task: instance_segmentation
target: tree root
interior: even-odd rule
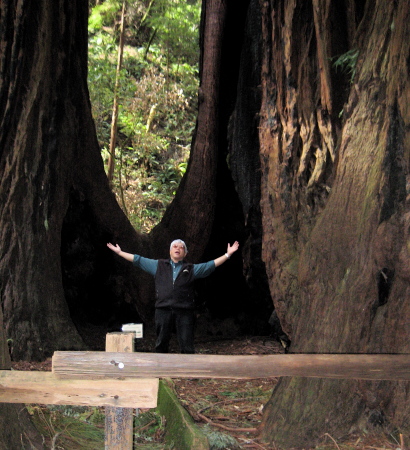
[[[228,427],[224,425],[215,423],[210,419],[202,414],[198,412],[197,411],[197,416],[201,419],[209,424],[209,425],[217,427],[227,431],[234,432],[239,432],[256,433],[259,431],[258,428],[250,428],[232,427]]]

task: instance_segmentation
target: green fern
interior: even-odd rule
[[[218,431],[212,430],[207,424],[202,430],[206,436],[209,442],[210,450],[223,450],[230,449],[232,450],[241,448],[240,446],[234,437]]]
[[[347,52],[343,54],[336,57],[332,58],[333,62],[333,66],[336,70],[340,70],[344,73],[350,75],[350,83],[353,83],[355,77],[357,60],[358,60],[359,50],[355,49],[352,49]]]

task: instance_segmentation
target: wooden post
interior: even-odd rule
[[[133,446],[133,408],[118,408],[109,406],[105,408],[105,450],[132,450]],[[106,336],[106,352],[134,352],[134,341],[135,333],[129,332],[118,332],[116,333],[108,333]],[[114,360],[113,364],[117,364]]]

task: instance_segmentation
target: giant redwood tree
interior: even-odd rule
[[[292,351],[307,353],[409,353],[410,321],[408,219],[409,116],[410,6],[408,1],[342,2],[315,0],[311,2],[264,2],[262,6],[262,102],[259,129],[262,178],[261,201],[263,228],[263,254],[273,299],[283,326],[292,339]],[[266,408],[263,425],[263,436],[281,445],[304,446],[317,441],[326,432],[338,439],[364,424],[366,428],[378,424],[390,429],[409,430],[409,383],[373,383],[301,379],[282,379]],[[348,73],[344,81],[331,65],[338,56]]]
[[[407,180],[409,163],[409,86],[410,6],[408,0],[203,0],[201,31],[201,84],[198,100],[198,119],[187,173],[163,220],[148,236],[133,230],[110,192],[98,148],[87,92],[87,2],[78,0],[4,0],[0,7],[0,209],[0,284],[5,330],[13,358],[42,359],[56,349],[86,348],[85,328],[114,320],[150,320],[152,309],[152,281],[116,259],[104,247],[112,239],[128,250],[154,257],[166,256],[168,241],[179,236],[188,242],[193,261],[212,256],[228,240],[241,239],[242,265],[231,264],[232,274],[222,271],[201,288],[213,313],[224,304],[223,315],[268,316],[273,306],[291,343],[290,352],[329,353],[409,353],[409,273]],[[337,438],[378,425],[409,433],[409,383],[312,380],[301,378],[283,378],[265,408],[261,436],[281,448],[315,446],[325,433]]]
[[[210,2],[204,21],[202,65],[207,67],[203,77],[195,144],[183,186],[162,223],[151,237],[143,236],[133,229],[121,211],[107,184],[91,114],[87,86],[87,30],[88,2],[44,1],[34,3],[22,1],[1,2],[1,41],[2,45],[0,81],[1,111],[0,162],[1,184],[1,291],[6,335],[10,339],[13,359],[41,359],[56,348],[84,348],[82,332],[89,324],[113,321],[149,320],[152,304],[151,281],[142,275],[136,277],[131,268],[114,259],[104,244],[111,239],[131,251],[154,257],[166,256],[170,240],[178,235],[188,241],[192,258],[198,259],[204,251],[212,231],[216,197],[215,176],[218,157],[218,105],[221,40],[225,14],[224,2]],[[225,249],[227,236],[222,236]]]

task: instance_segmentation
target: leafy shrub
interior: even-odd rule
[[[200,9],[200,2],[188,3],[184,0],[160,0],[149,10],[149,4],[128,0],[128,10],[133,16],[128,18],[127,34],[131,43],[135,43],[135,22],[151,28],[150,40],[141,42],[138,47],[126,43],[117,91],[119,105],[118,134],[116,145],[115,177],[113,181],[113,189],[123,208],[136,228],[148,232],[160,219],[165,209],[171,201],[185,170],[196,119],[196,95],[198,87],[198,33]],[[89,21],[89,88],[93,114],[103,158],[106,164],[109,158],[111,119],[114,96],[117,56],[116,20],[121,6],[119,1],[107,0],[92,9]]]
[[[202,430],[206,436],[209,442],[210,449],[213,450],[239,449],[240,445],[235,438],[229,435],[212,429],[208,426],[203,426]]]
[[[333,66],[336,70],[340,70],[345,73],[349,75],[350,79],[350,83],[353,83],[356,72],[356,66],[359,54],[359,50],[355,49],[352,49],[343,54],[333,58]]]

